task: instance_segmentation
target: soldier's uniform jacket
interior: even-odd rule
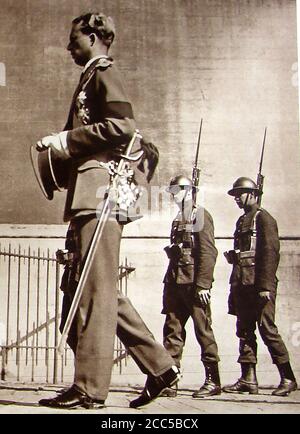
[[[251,247],[251,236],[255,236],[255,244],[254,259],[250,254],[249,258],[234,264],[230,279],[231,286],[248,285],[253,285],[259,290],[266,290],[271,291],[276,289],[278,280],[276,276],[276,272],[278,267],[280,256],[279,252],[280,248],[277,224],[275,219],[265,210],[259,207],[256,203],[251,209],[239,218],[236,225],[236,229],[234,235],[234,249],[242,252],[249,251]],[[256,234],[253,234],[254,221],[255,219]]]
[[[109,181],[109,176],[107,170],[101,166],[101,162],[107,162],[115,158],[114,149],[118,146],[129,142],[135,130],[135,123],[131,105],[126,96],[121,82],[120,75],[111,58],[105,56],[94,60],[83,74],[73,97],[67,122],[63,131],[67,131],[67,147],[72,159],[66,160],[66,187],[68,191],[67,196],[64,219],[66,221],[75,216],[95,212],[103,197],[103,192]]]
[[[218,252],[217,251],[214,240],[214,227],[213,220],[208,211],[201,207],[194,209],[190,220],[183,220],[180,212],[174,220],[172,224],[170,239],[171,245],[175,247],[175,252],[170,259],[168,268],[164,278],[164,283],[187,284],[195,284],[205,289],[210,289],[212,286],[214,269]]]

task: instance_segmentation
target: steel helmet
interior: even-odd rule
[[[182,175],[177,175],[170,180],[169,187],[167,187],[166,191],[171,193],[175,191],[176,189],[176,187],[186,187],[195,188],[193,185],[192,181],[189,177]]]
[[[252,179],[245,177],[239,177],[234,183],[232,189],[228,191],[228,195],[235,196],[237,192],[254,192],[257,194],[259,190],[257,185]]]

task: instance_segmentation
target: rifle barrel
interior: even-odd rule
[[[266,135],[267,127],[265,127],[263,142],[260,161],[259,170],[257,177],[258,194],[257,198],[257,202],[259,206],[261,206],[263,191],[264,177],[262,174],[262,168],[264,153],[265,143],[266,139]]]
[[[264,134],[263,143],[262,147],[261,156],[259,168],[259,172],[261,175],[263,161],[264,153],[265,143],[266,137],[267,127],[265,127]]]
[[[198,141],[196,154],[195,161],[195,165],[193,166],[197,167],[198,163],[198,159],[199,153],[200,144],[202,128],[203,118],[201,118],[200,126],[199,130]]]

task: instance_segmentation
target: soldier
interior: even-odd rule
[[[106,167],[107,163],[120,160],[120,155],[133,135],[135,124],[131,105],[124,92],[119,73],[108,51],[115,34],[114,24],[111,18],[101,14],[88,13],[73,20],[69,43],[67,48],[75,62],[83,68],[80,82],[75,92],[66,126],[63,132],[42,138],[36,145],[38,150],[42,152],[50,147],[57,157],[66,162],[67,184],[67,195],[64,220],[70,222],[66,243],[66,247],[73,253],[73,262],[67,266],[63,277],[62,286],[64,292],[61,329],[63,329],[97,222],[97,210],[99,213],[99,187],[108,185],[109,177]],[[87,408],[103,408],[108,393],[112,369],[115,333],[117,334],[141,369],[148,376],[144,390],[138,398],[130,403],[131,408],[145,405],[158,396],[163,389],[175,383],[178,379],[178,370],[174,365],[173,360],[163,346],[157,343],[128,298],[117,293],[119,250],[122,231],[122,223],[111,215],[105,226],[93,260],[76,316],[71,327],[67,341],[74,352],[75,360],[74,383],[70,388],[54,398],[40,400],[40,405],[61,408],[72,408],[80,406]]]
[[[259,190],[255,182],[249,178],[241,177],[234,182],[232,190],[227,191],[229,195],[233,196],[239,208],[244,210],[244,214],[238,219],[234,236],[234,250],[225,253],[228,262],[233,265],[230,281],[231,286],[229,298],[229,313],[237,316],[236,333],[240,340],[239,350],[240,354],[238,361],[241,365],[241,377],[235,384],[223,388],[224,392],[233,393],[248,392],[252,394],[258,394],[258,384],[256,375],[257,347],[255,331],[257,326],[261,336],[270,353],[273,363],[277,365],[281,379],[279,386],[271,394],[278,396],[286,396],[298,387],[289,360],[289,354],[275,324],[275,305],[278,279],[276,273],[280,257],[279,253],[280,247],[276,220],[265,210],[259,207],[257,201]]]
[[[193,321],[196,338],[201,348],[201,359],[204,365],[206,376],[203,386],[193,393],[193,398],[203,398],[221,393],[218,365],[219,359],[217,346],[212,328],[210,303],[213,274],[217,256],[217,251],[214,241],[214,228],[212,216],[203,208],[194,205],[193,196],[197,187],[193,186],[191,179],[185,176],[179,175],[172,179],[167,190],[172,194],[174,201],[179,208],[179,212],[172,224],[170,240],[171,244],[165,248],[169,258],[169,265],[164,279],[163,306],[162,313],[166,315],[163,330],[163,343],[173,358],[176,365],[179,369],[185,343],[186,335],[185,327],[190,316]],[[169,396],[176,396],[176,389],[164,391]]]

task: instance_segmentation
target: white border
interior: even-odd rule
[[[300,0],[296,0],[296,4],[297,14],[296,12],[297,18],[297,41],[298,57],[297,61],[298,69],[297,67],[298,79],[298,90],[299,108],[298,112],[299,114],[299,126],[300,124],[300,87],[299,72],[299,68],[300,50]]]

